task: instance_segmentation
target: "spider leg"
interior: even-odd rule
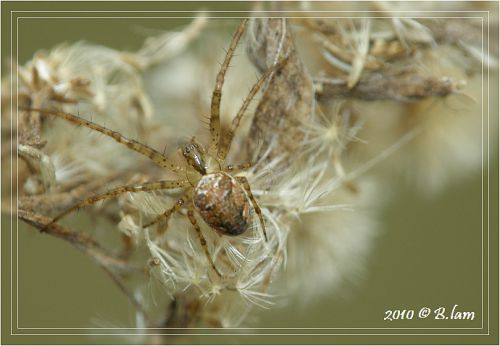
[[[236,131],[239,126],[240,122],[252,100],[261,88],[266,80],[275,72],[281,68],[287,60],[285,58],[275,65],[268,69],[252,87],[250,91],[246,97],[237,114],[233,120],[232,123],[231,129],[228,129],[226,134],[222,138],[217,154],[217,158],[220,162],[224,162],[230,149],[234,135]]]
[[[156,150],[135,140],[126,137],[117,132],[104,127],[75,115],[56,110],[41,109],[20,107],[20,109],[48,114],[64,119],[78,126],[83,126],[101,133],[128,147],[128,148],[137,152],[147,157],[161,167],[169,169],[176,173],[180,173],[184,171],[184,169]]]
[[[230,172],[232,172],[240,170],[244,170],[249,168],[253,165],[250,163],[243,163],[245,164],[228,165],[226,166],[225,171]]]
[[[73,207],[69,208],[58,215],[48,224],[41,231],[43,232],[52,225],[68,214],[80,208],[94,204],[99,201],[109,199],[124,193],[129,192],[150,191],[162,189],[171,189],[180,188],[188,185],[190,183],[186,180],[164,180],[155,182],[141,184],[121,186],[110,190],[104,193],[98,194],[87,198]]]
[[[239,26],[232,39],[224,60],[218,73],[216,79],[215,87],[213,91],[211,102],[210,129],[211,139],[210,152],[215,153],[218,151],[221,130],[220,127],[220,108],[222,87],[224,82],[225,74],[229,67],[230,62],[234,54],[237,45],[245,29],[245,25],[249,19],[245,18]]]
[[[195,230],[199,239],[200,243],[203,248],[206,257],[210,264],[212,268],[219,277],[222,278],[222,274],[218,271],[210,255],[205,237],[203,235],[200,227],[197,222],[195,217],[193,208],[191,206],[187,214],[189,219]]]
[[[265,225],[261,209],[260,208],[251,191],[251,190],[250,186],[246,177],[240,176],[242,177],[235,177],[236,180],[242,184],[247,194],[250,199],[255,211],[259,218],[263,233],[266,243],[268,240]]]
[[[205,147],[199,142],[198,142],[194,136],[193,136],[190,141],[190,143],[197,145],[201,152],[204,154],[206,153]]]
[[[147,228],[159,222],[164,218],[167,226],[168,228],[168,223],[171,216],[176,212],[184,205],[186,201],[190,199],[191,195],[192,194],[187,194],[182,196],[181,196],[173,206],[165,211],[165,212],[159,215],[150,222],[144,225],[143,224],[143,228]]]

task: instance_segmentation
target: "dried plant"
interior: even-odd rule
[[[366,174],[372,166],[398,151],[406,155],[413,150],[411,168],[429,191],[437,191],[455,167],[476,169],[480,163],[473,115],[447,115],[448,106],[434,102],[458,95],[470,95],[478,73],[477,37],[460,36],[454,23],[401,18],[387,19],[253,19],[239,26],[226,54],[215,58],[210,48],[220,37],[205,29],[209,20],[198,17],[185,30],[149,38],[139,52],[125,52],[86,43],[65,44],[37,54],[28,63],[17,67],[20,78],[16,96],[3,94],[3,121],[18,116],[19,210],[12,210],[20,219],[53,236],[68,241],[96,261],[107,272],[136,308],[137,327],[174,328],[206,325],[220,327],[247,325],[246,320],[255,307],[269,308],[283,295],[288,301],[317,299],[340,283],[360,276],[374,236],[382,176]],[[83,206],[89,215],[109,220],[109,231],[121,234],[122,245],[101,243],[99,232],[82,231],[74,222],[62,227],[58,219]],[[228,68],[241,35],[246,54],[235,57]],[[9,111],[10,98],[19,98],[18,110]],[[443,157],[450,161],[445,167],[430,163]],[[187,163],[174,150],[181,146]],[[225,56],[220,70],[214,61]],[[196,200],[209,195],[211,203]]]

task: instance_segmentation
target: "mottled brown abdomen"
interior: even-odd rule
[[[197,210],[203,219],[208,225],[224,234],[234,236],[242,234],[248,227],[251,221],[250,208],[246,194],[241,185],[233,178],[229,175],[223,172],[204,175],[199,182],[195,190],[195,194],[193,198],[194,204]]]

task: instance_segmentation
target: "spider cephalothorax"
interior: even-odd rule
[[[188,144],[183,147],[182,153],[188,164],[192,167],[199,173],[204,176],[207,172],[208,167],[204,157],[202,148],[198,144],[194,142]]]
[[[209,253],[205,239],[195,216],[195,210],[209,227],[224,235],[236,236],[245,232],[252,222],[251,208],[253,208],[258,217],[265,239],[267,240],[263,215],[251,191],[250,185],[244,176],[233,176],[231,172],[249,167],[249,165],[227,165],[226,160],[236,130],[251,101],[266,80],[283,65],[284,60],[272,67],[254,84],[235,117],[230,128],[223,133],[220,124],[220,105],[225,74],[228,68],[238,42],[243,33],[247,20],[245,19],[240,25],[232,40],[217,76],[211,100],[210,125],[211,142],[208,150],[194,140],[184,146],[181,151],[188,165],[180,166],[163,154],[150,147],[90,121],[62,111],[24,108],[29,111],[34,111],[59,117],[80,126],[86,127],[104,134],[112,139],[149,158],[158,165],[171,171],[179,176],[179,180],[163,180],[141,184],[121,186],[88,198],[61,213],[52,220],[48,227],[69,213],[82,207],[128,192],[148,191],[172,189],[183,189],[182,195],[173,206],[142,227],[147,228],[162,220],[168,221],[172,214],[183,209],[187,209],[187,215],[197,234],[209,262],[216,273],[220,275]]]

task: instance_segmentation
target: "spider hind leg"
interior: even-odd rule
[[[247,194],[250,200],[257,215],[258,215],[262,230],[266,243],[268,240],[265,224],[263,217],[262,211],[259,206],[252,193],[251,190],[250,186],[246,177],[241,176],[239,177],[235,177],[236,180],[241,183]]]
[[[201,229],[195,217],[193,208],[189,208],[187,215],[189,220],[193,226],[197,234],[200,243],[204,251],[206,257],[212,268],[217,275],[222,279],[222,275],[216,267],[210,254],[208,250],[208,247],[207,242],[205,238],[202,233]]]

